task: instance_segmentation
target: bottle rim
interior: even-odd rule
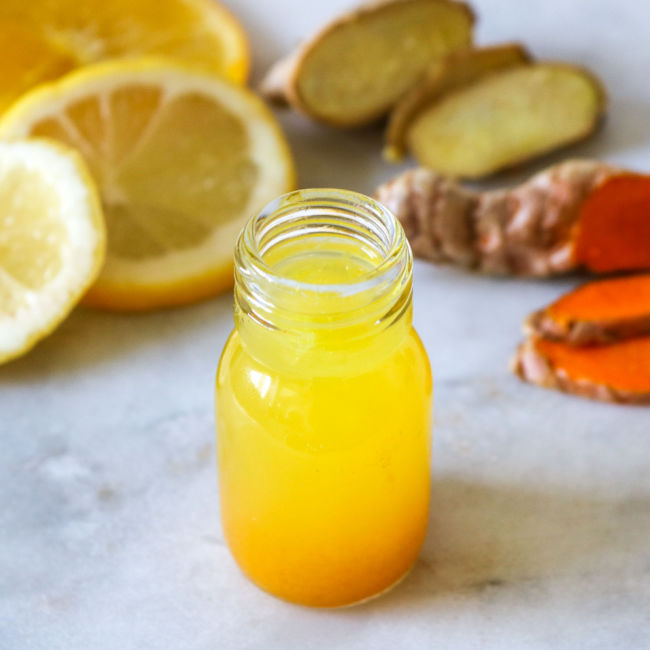
[[[353,318],[353,312],[366,312],[364,318],[368,318],[368,310],[389,313],[397,307],[410,304],[412,277],[412,253],[401,224],[387,208],[368,196],[352,191],[330,188],[300,189],[283,195],[266,205],[258,215],[250,219],[238,237],[235,252],[235,302],[242,310],[257,320],[272,324],[283,311],[286,317],[300,315],[294,298],[289,308],[283,298],[299,291],[304,295],[339,294],[342,299],[339,313]],[[291,239],[315,234],[343,236],[374,249],[378,260],[367,270],[348,281],[326,284],[297,280],[284,275],[265,260],[265,256],[277,245]],[[323,322],[333,324],[331,313],[323,314]],[[310,328],[317,324],[318,318],[310,320]]]

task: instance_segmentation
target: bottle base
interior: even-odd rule
[[[394,581],[384,588],[376,592],[358,599],[338,604],[314,604],[303,602],[275,593],[261,585],[256,581],[246,574],[244,570],[240,568],[244,576],[255,586],[274,598],[281,600],[291,605],[314,609],[333,610],[350,608],[362,605],[379,598],[396,588],[400,583],[406,579],[411,572],[417,560],[417,557],[406,570]]]
[[[352,602],[340,605],[326,606],[316,607],[320,609],[343,609],[357,607],[382,597],[400,585],[410,574],[416,562],[413,562],[404,573],[393,582],[383,589],[373,594],[358,600],[352,601]]]

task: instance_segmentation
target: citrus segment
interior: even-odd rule
[[[80,157],[74,152],[55,144],[41,141],[0,143],[0,364],[25,352],[57,326],[69,312],[98,273],[104,256],[105,235],[99,200],[91,178]]]
[[[74,68],[108,59],[148,55],[169,57],[242,83],[248,75],[248,48],[243,30],[233,16],[214,0],[113,0],[107,2],[100,0],[4,0],[0,5],[0,50],[3,54],[0,64],[0,110],[4,110],[23,92],[37,84],[57,78]]]
[[[274,197],[293,188],[293,166],[287,145],[276,121],[262,102],[249,91],[219,78],[157,61],[122,61],[92,66],[33,92],[17,103],[0,124],[0,134],[6,137],[46,136],[76,147],[85,158],[100,189],[108,233],[108,258],[103,272],[88,296],[90,304],[119,309],[147,308],[179,304],[215,294],[231,284],[233,243],[244,222]]]

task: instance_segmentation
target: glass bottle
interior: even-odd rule
[[[388,210],[367,196],[342,190],[313,189],[294,192],[276,199],[247,224],[237,242],[235,260],[235,328],[225,346],[217,374],[218,461],[222,524],[227,544],[243,572],[260,587],[283,599],[310,606],[341,606],[364,600],[390,588],[404,576],[415,561],[426,532],[430,486],[430,426],[432,383],[428,357],[412,325],[412,255],[402,227]]]

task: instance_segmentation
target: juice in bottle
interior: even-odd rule
[[[217,407],[219,474],[222,524],[227,542],[241,569],[260,587],[285,600],[312,606],[340,606],[360,601],[386,590],[404,576],[416,558],[425,535],[429,507],[431,377],[427,355],[411,324],[411,253],[401,228],[389,211],[365,196],[337,190],[304,190],[279,198],[249,224],[238,241],[236,259],[235,328],[223,351],[217,378]]]

